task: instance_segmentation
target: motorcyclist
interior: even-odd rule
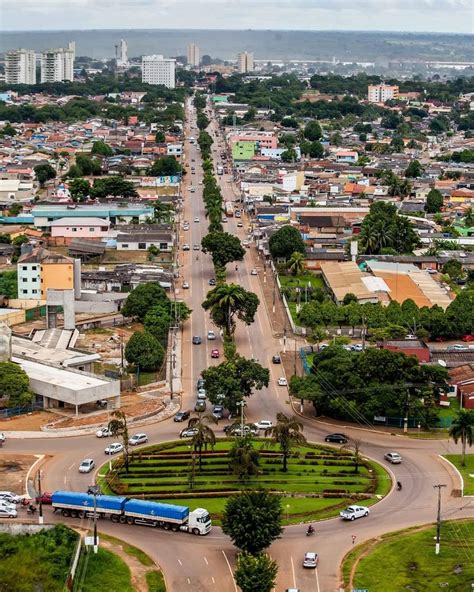
[[[314,533],[314,527],[311,525],[309,525],[307,530],[307,534],[310,535]]]
[[[400,481],[397,481],[397,490],[401,490],[402,489],[402,485]]]
[[[235,266],[235,271],[238,271],[238,265]]]

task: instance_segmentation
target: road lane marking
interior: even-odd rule
[[[74,467],[75,463],[74,461],[68,468],[68,470],[70,470]]]
[[[188,584],[191,585],[191,581],[189,577],[187,579]]]
[[[181,567],[182,565],[182,563],[180,559],[177,559],[178,562]]]
[[[315,570],[315,576],[317,588],[317,592],[320,592],[320,587],[319,583],[318,572],[317,567]]]
[[[209,565],[208,561],[206,557],[204,557],[204,562],[207,564],[205,565]]]
[[[222,548],[222,552],[224,556],[226,562],[231,575],[234,586],[235,592],[238,592],[238,589],[234,579],[234,577],[229,561],[224,550]]]
[[[292,571],[293,579],[293,587],[296,588],[296,583],[295,570],[294,565],[293,558],[294,557],[290,556],[291,562]]]
[[[214,577],[211,576],[212,583],[215,584],[215,580]]]

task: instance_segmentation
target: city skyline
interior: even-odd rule
[[[3,31],[81,30],[90,29],[107,30],[121,28],[125,22],[129,30],[148,28],[151,13],[160,19],[160,28],[171,29],[201,29],[314,31],[325,30],[408,32],[436,32],[468,34],[472,33],[473,8],[470,0],[392,0],[389,9],[377,0],[362,0],[356,5],[346,0],[276,0],[270,4],[267,0],[243,0],[238,5],[227,0],[206,0],[199,2],[184,0],[120,0],[112,5],[111,1],[99,2],[95,0],[46,0],[40,4],[32,0],[19,0],[13,5],[5,0],[0,0],[0,11]],[[51,18],[54,14],[55,27],[51,28]],[[214,15],[212,21],[207,18],[209,12]],[[265,23],[262,27],[255,27],[256,23]],[[315,27],[308,27],[308,23],[314,23]],[[70,28],[71,23],[75,24],[75,29]],[[366,20],[370,13],[370,23]]]

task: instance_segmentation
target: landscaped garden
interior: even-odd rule
[[[447,460],[454,464],[461,474],[463,478],[464,484],[463,495],[474,495],[474,454],[466,454],[465,459],[465,466],[462,465],[462,454],[452,454],[450,455],[444,455]]]
[[[128,473],[120,459],[115,462],[111,471],[102,482],[102,489],[118,494],[155,499],[168,503],[187,505],[192,509],[203,506],[211,513],[214,523],[219,523],[227,498],[243,490],[261,488],[281,495],[284,521],[288,523],[320,519],[335,515],[351,501],[361,500],[364,505],[374,503],[380,495],[385,495],[390,490],[390,478],[381,467],[369,461],[360,460],[357,473],[354,456],[345,450],[307,444],[292,448],[288,461],[288,472],[282,472],[282,456],[279,448],[261,440],[254,443],[259,453],[258,474],[242,480],[229,467],[229,453],[234,443],[232,439],[219,439],[214,446],[202,451],[202,467],[200,471],[198,453],[193,451],[188,441],[172,442],[145,448],[131,456]]]
[[[435,555],[435,527],[423,528],[418,527],[399,532],[382,535],[381,539],[371,540],[358,546],[347,555],[342,566],[345,590],[364,589],[374,592],[398,592],[405,590],[420,592],[443,589],[453,592],[465,592],[470,589],[474,579],[474,567],[472,559],[472,551],[474,547],[474,521],[442,522],[441,533],[441,550],[439,555]]]

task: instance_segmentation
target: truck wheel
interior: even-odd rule
[[[111,521],[115,523],[118,523],[119,521],[119,517],[115,515],[111,515]]]
[[[174,532],[177,532],[178,530],[178,526],[174,524],[171,526],[171,530]]]
[[[85,513],[84,511],[80,511],[78,514],[78,517],[82,519],[83,518],[85,517]]]
[[[131,525],[135,523],[133,522],[135,522],[133,518],[129,517],[127,519],[127,524]]]
[[[170,528],[170,524],[168,523],[164,523],[163,527],[165,530],[169,530]]]
[[[71,513],[71,517],[76,518],[78,517],[78,512],[74,510],[72,510]]]
[[[199,535],[200,533],[199,529],[197,528],[193,528],[192,530],[192,534],[195,535]]]
[[[120,516],[119,521],[120,523],[125,524],[126,522],[126,517],[124,516]]]
[[[62,515],[66,517],[69,517],[70,516],[70,512],[68,510],[64,509],[62,511]]]

